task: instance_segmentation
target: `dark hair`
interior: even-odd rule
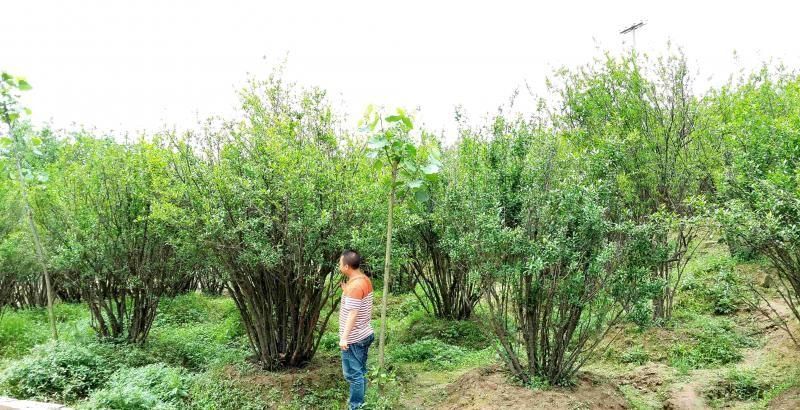
[[[357,252],[349,249],[342,252],[342,260],[344,264],[349,266],[354,269],[359,269],[361,265],[362,261],[361,255]]]

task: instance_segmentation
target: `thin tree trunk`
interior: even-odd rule
[[[34,241],[37,258],[42,268],[45,281],[47,300],[47,307],[52,336],[54,340],[58,339],[57,331],[53,307],[53,302],[54,294],[50,277],[44,258],[43,250],[37,228],[34,221],[32,208],[31,208],[27,193],[27,185],[23,176],[18,144],[15,136],[14,151],[18,176],[20,182],[23,201],[28,222]]]
[[[393,210],[395,199],[395,184],[398,164],[393,164],[392,169],[391,186],[389,200],[385,257],[385,262],[383,284],[383,292],[381,306],[381,325],[379,339],[379,368],[382,372],[384,368],[384,362],[385,344],[387,304],[389,293],[389,286],[391,265],[392,230],[393,214]]]

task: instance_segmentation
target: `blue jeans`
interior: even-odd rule
[[[374,334],[372,334],[357,342],[348,345],[348,350],[341,350],[342,360],[342,368],[344,377],[350,385],[349,394],[349,409],[357,409],[363,405],[366,386],[367,363],[368,351],[370,346],[374,340]]]

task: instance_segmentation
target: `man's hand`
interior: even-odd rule
[[[341,350],[348,350],[348,344],[345,339],[340,339],[339,344]]]

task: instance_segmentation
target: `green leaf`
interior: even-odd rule
[[[421,202],[427,202],[430,198],[430,197],[427,191],[420,189],[415,191],[414,195],[417,200]]]
[[[440,166],[436,164],[430,163],[422,167],[422,171],[427,175],[436,174],[440,171]]]
[[[388,116],[385,118],[387,122],[396,122],[401,121],[401,117],[397,115],[390,115],[392,116]]]
[[[379,150],[387,146],[389,143],[387,139],[383,138],[383,136],[374,136],[368,143],[368,148],[374,150]]]
[[[423,185],[423,181],[418,179],[417,180],[409,181],[407,185],[410,188],[414,189],[419,188]]]
[[[415,146],[413,144],[409,143],[407,143],[405,149],[406,149],[406,153],[409,158],[413,158],[416,157],[417,150]]]
[[[32,88],[29,83],[25,80],[21,78],[18,78],[18,88],[23,91],[26,91],[31,89]]]
[[[409,158],[405,158],[402,162],[403,169],[409,173],[410,174],[415,174],[418,172],[418,168],[416,164],[410,159]]]
[[[33,137],[31,138],[31,142],[34,146],[38,146],[42,144],[42,142],[41,138],[37,137]]]
[[[411,120],[407,116],[403,116],[401,119],[403,123],[406,127],[409,130],[413,129],[413,124]]]

